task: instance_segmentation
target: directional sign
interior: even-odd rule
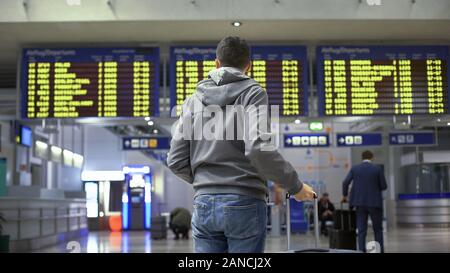
[[[320,133],[312,134],[304,133],[306,134],[299,133],[301,134],[288,134],[284,135],[284,147],[289,148],[301,148],[324,147],[328,147],[330,144],[329,140],[329,136],[328,134]]]
[[[390,145],[434,145],[436,144],[436,140],[434,132],[402,132],[400,133],[390,133],[389,135],[389,139]]]
[[[123,139],[123,150],[168,150],[169,148],[170,141],[168,137],[126,137],[124,138]]]
[[[336,142],[338,147],[342,147],[363,146],[375,146],[382,145],[382,134],[380,133],[364,133],[360,134],[356,133],[344,133],[342,134],[336,134]]]

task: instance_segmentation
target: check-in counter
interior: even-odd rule
[[[397,203],[397,223],[400,225],[412,225],[435,226],[450,226],[450,194],[400,194]]]
[[[86,203],[85,199],[49,199],[35,198],[13,197],[0,197],[0,211],[6,220],[3,233],[10,236],[10,252],[25,252],[56,244],[63,243],[87,234],[87,218]]]

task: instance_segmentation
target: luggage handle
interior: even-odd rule
[[[289,251],[291,248],[291,226],[290,215],[291,217],[290,210],[290,199],[291,195],[288,193],[286,193],[286,223],[287,243],[287,250]],[[314,193],[313,198],[314,203],[313,207],[314,219],[315,239],[315,245],[316,249],[318,246],[319,236],[319,232],[318,221],[319,223],[318,216],[318,197],[316,193]]]
[[[314,193],[313,198],[314,206],[313,210],[314,216],[314,220],[315,238],[315,248],[318,248],[319,240],[319,224],[318,205],[318,197],[316,193]]]
[[[343,209],[343,204],[346,203],[341,201],[340,203],[341,217],[340,215],[341,219],[341,225],[340,230],[345,230],[344,223],[344,218],[343,214],[344,210]],[[349,205],[348,214],[349,214],[348,218],[349,230],[353,229],[352,228],[351,211],[350,207]]]

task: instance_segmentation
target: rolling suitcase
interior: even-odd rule
[[[153,216],[151,222],[151,238],[155,240],[164,239],[168,238],[167,237],[167,234],[166,217],[162,216]]]
[[[291,247],[291,238],[290,203],[290,195],[286,193],[286,222],[287,244],[287,253],[359,253],[358,251],[346,249],[324,248],[319,248],[319,228],[318,205],[318,200],[316,195],[313,201],[314,226],[315,246],[314,248],[309,248],[294,250]]]
[[[333,218],[333,228],[336,229],[341,229],[348,230],[352,229],[356,230],[356,214],[355,210],[344,210],[342,204],[341,205],[340,209],[334,211]]]
[[[357,238],[356,232],[355,223],[356,216],[352,210],[343,210],[343,206],[341,202],[341,209],[335,212],[334,226],[329,232],[329,247],[336,249],[342,249],[357,250],[356,238]],[[347,218],[347,220],[344,219]]]

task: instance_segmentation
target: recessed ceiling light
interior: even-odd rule
[[[243,24],[239,21],[234,21],[230,24],[235,27],[239,27]]]
[[[297,119],[293,122],[296,124],[301,124],[301,120],[299,119]]]
[[[145,117],[146,122],[147,121],[150,121],[151,118],[149,117]]]
[[[154,121],[150,120],[149,122],[148,120],[148,125],[151,126],[153,126],[154,125]]]
[[[156,129],[154,129],[153,132],[154,134],[158,134],[158,130]]]
[[[438,117],[437,122],[441,122],[441,119],[439,118]]]
[[[447,126],[450,126],[450,122],[449,123],[448,121]]]

